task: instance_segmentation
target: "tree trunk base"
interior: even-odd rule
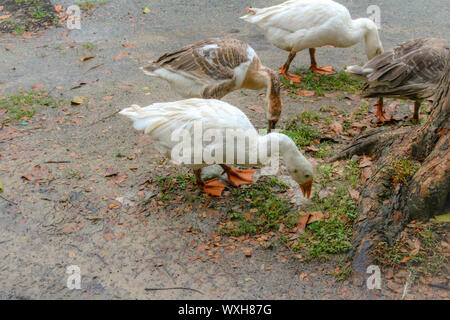
[[[406,127],[395,129],[378,128],[364,133],[354,140],[353,144],[346,148],[331,160],[336,160],[356,154],[375,155],[376,162],[372,172],[372,176],[366,181],[361,193],[362,199],[359,205],[360,216],[354,224],[351,255],[353,259],[354,280],[361,284],[367,277],[366,271],[373,259],[370,252],[380,240],[392,244],[411,220],[427,220],[436,215],[447,213],[450,206],[450,120],[450,96],[449,92],[450,78],[449,64],[446,69],[434,102],[433,110],[426,124],[422,126]]]

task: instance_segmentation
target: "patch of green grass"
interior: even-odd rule
[[[352,267],[351,266],[351,262],[347,260],[349,259],[344,259],[340,261],[339,261],[338,265],[334,273],[334,275],[339,281],[343,281],[349,278],[353,271]]]
[[[321,165],[317,167],[316,181],[322,187],[330,187],[329,195],[320,198],[318,192],[315,193],[312,199],[313,204],[309,211],[327,213],[329,217],[326,221],[317,221],[307,226],[305,232],[298,238],[296,243],[293,248],[300,251],[304,251],[308,260],[315,259],[325,260],[329,258],[329,254],[337,254],[347,252],[351,247],[350,241],[352,233],[353,223],[358,215],[356,202],[351,197],[349,191],[350,187],[356,187],[359,176],[359,172],[356,162],[348,161],[343,174],[337,176],[332,167],[327,164]]]
[[[308,112],[304,112],[295,118],[290,120],[286,125],[285,129],[283,133],[289,136],[295,143],[299,147],[309,146],[314,143],[314,140],[317,140],[320,136],[320,130],[316,127],[311,124],[312,114]]]
[[[448,260],[446,256],[446,250],[442,247],[441,242],[445,238],[448,233],[448,225],[431,221],[427,223],[414,222],[408,225],[402,234],[402,238],[395,240],[390,246],[385,242],[380,242],[371,253],[374,258],[374,262],[381,267],[384,272],[389,266],[396,271],[400,269],[406,269],[411,273],[413,281],[421,275],[428,276],[432,276],[445,274],[445,270],[448,265]]]
[[[330,117],[317,113],[312,113],[308,111],[305,111],[295,118],[288,121],[283,132],[285,134],[289,136],[299,148],[311,146],[315,148],[311,148],[307,151],[312,151],[314,156],[318,158],[324,158],[332,156],[335,152],[330,141],[319,141],[322,136],[320,128],[325,126],[322,124],[330,125],[333,121]]]
[[[18,35],[22,35],[27,30],[26,26],[22,25],[16,25],[14,28],[15,33]]]
[[[47,12],[39,5],[37,5],[31,9],[31,14],[32,18],[37,19],[52,19],[53,17],[53,15]]]
[[[75,179],[80,180],[84,178],[84,176],[80,171],[73,169],[74,170],[66,171],[66,174],[67,178],[71,179]]]
[[[61,101],[54,98],[50,96],[47,92],[43,91],[37,91],[32,90],[28,91],[20,91],[19,93],[7,96],[8,97],[0,97],[0,109],[7,109],[6,118],[4,119],[0,119],[1,123],[5,123],[9,122],[13,120],[18,120],[24,118],[29,118],[33,116],[37,110],[41,109],[45,107],[54,107],[58,106]]]
[[[354,118],[358,120],[363,118],[367,116],[369,113],[369,104],[367,103],[364,104],[358,107],[354,114]]]
[[[290,203],[280,195],[288,189],[288,186],[275,178],[263,177],[257,183],[245,188],[232,188],[232,195],[233,196],[232,205],[227,212],[230,217],[231,221],[220,229],[221,233],[228,235],[239,236],[248,234],[252,235],[269,231],[278,228],[281,222],[289,227],[294,227],[299,215],[290,211],[291,207]],[[237,204],[240,209],[238,211],[234,208]]]
[[[325,91],[332,91],[337,90],[351,93],[355,93],[363,87],[363,83],[351,77],[346,73],[343,70],[333,75],[316,75],[307,69],[301,68],[296,70],[295,74],[300,74],[302,78],[300,83],[290,83],[290,81],[282,77],[281,80],[285,87],[293,94],[297,96],[296,92],[298,89],[307,90],[314,90],[318,96],[324,95]]]
[[[94,44],[90,42],[87,42],[82,44],[83,48],[87,49],[88,50],[92,50],[96,47],[95,46]]]
[[[157,176],[155,179],[160,191],[159,200],[165,202],[170,199],[174,198],[176,191],[185,190],[189,183],[195,183],[195,177],[187,173],[183,173],[185,174],[180,174],[176,176]]]
[[[394,183],[407,184],[410,178],[419,170],[420,166],[415,164],[410,160],[405,158],[401,158],[392,163],[390,170],[391,170],[391,179],[392,179]]]

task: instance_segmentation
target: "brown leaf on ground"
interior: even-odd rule
[[[350,188],[349,191],[350,195],[353,200],[358,200],[360,196],[360,193],[356,190],[352,188]]]
[[[254,105],[250,105],[249,107],[248,105],[248,109],[254,111],[258,113],[265,113],[265,110],[262,108],[258,106]]]
[[[310,213],[309,214],[309,218],[307,222],[307,224],[310,224],[317,221],[322,221],[324,218],[324,214],[321,212],[312,212]]]
[[[361,171],[361,181],[363,185],[372,175],[372,168],[370,167],[364,167]]]
[[[122,47],[133,49],[137,49],[137,46],[133,44],[126,43],[121,45],[124,46]]]
[[[115,56],[113,60],[116,61],[117,61],[126,57],[130,55],[130,53],[128,52],[123,52],[125,53],[121,53]]]
[[[365,155],[363,155],[362,157],[361,155],[360,161],[358,167],[361,168],[368,167],[372,166],[372,161],[371,157],[369,157]]]
[[[411,260],[411,256],[410,258],[409,256],[404,258],[399,262],[401,263],[405,263],[410,260]]]
[[[336,134],[338,135],[342,135],[344,132],[343,126],[339,123],[335,121],[329,125],[330,129]]]
[[[297,94],[298,94],[304,97],[314,96],[315,95],[315,91],[313,90],[297,90]]]
[[[62,5],[54,5],[54,10],[58,13],[62,11],[64,10],[62,9],[64,9]]]
[[[104,236],[105,240],[108,241],[112,240],[116,238],[114,234],[112,233],[105,233]]]
[[[108,170],[107,168],[105,175],[103,176],[108,177],[117,176],[119,173],[120,172],[114,169],[110,168]]]
[[[320,149],[314,145],[311,145],[307,147],[306,150],[309,151],[318,152]]]
[[[244,247],[245,248],[241,248],[244,253],[246,257],[251,257],[252,255],[252,248],[248,248]]]
[[[67,234],[79,231],[83,226],[83,223],[70,223],[65,225],[62,231],[63,233]]]
[[[38,182],[46,178],[47,177],[49,177],[50,173],[49,169],[45,167],[41,167],[40,165],[35,165],[37,166],[34,166],[31,173],[25,174],[21,176],[23,178],[29,181],[36,182]]]
[[[80,105],[82,104],[84,99],[81,97],[75,96],[77,97],[75,97],[71,100],[71,104],[74,105]]]
[[[88,56],[86,57],[80,58],[80,61],[84,61],[83,62],[94,58],[94,56]]]
[[[298,218],[297,220],[297,224],[296,228],[297,230],[295,234],[291,237],[290,236],[289,240],[294,240],[301,236],[300,235],[304,233],[307,223],[310,217],[310,215],[311,214],[307,213]]]
[[[42,90],[45,86],[45,84],[41,82],[42,83],[39,83],[33,86],[32,87],[33,90],[36,91]]]

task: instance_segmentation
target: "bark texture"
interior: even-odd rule
[[[448,61],[435,96],[432,111],[426,123],[422,126],[402,128],[395,130],[384,130],[376,129],[360,137],[338,157],[359,153],[375,154],[377,160],[372,175],[368,180],[363,188],[362,197],[359,208],[360,216],[354,226],[353,247],[352,255],[355,274],[355,280],[362,280],[367,268],[371,261],[370,251],[378,241],[385,241],[389,243],[401,233],[407,223],[412,220],[426,220],[435,215],[448,212],[450,201],[449,197],[450,187],[450,124],[449,120],[450,112],[450,64]],[[396,173],[392,165],[400,159],[407,159],[413,163],[417,163],[420,167],[406,182],[400,183],[393,178]]]

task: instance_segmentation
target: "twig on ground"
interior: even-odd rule
[[[0,198],[1,198],[6,201],[15,205],[19,205],[17,203],[4,197],[1,195],[0,194]]]
[[[70,161],[64,160],[49,160],[51,161],[46,161],[43,163],[48,164],[53,164],[66,163],[70,163]]]
[[[201,294],[205,294],[200,291],[196,289],[185,287],[169,287],[167,288],[145,288],[146,291],[151,291],[168,290],[190,290]]]
[[[90,124],[90,126],[98,123],[112,117],[113,116],[120,112],[122,110],[119,110],[107,116],[95,121],[94,122]]]

